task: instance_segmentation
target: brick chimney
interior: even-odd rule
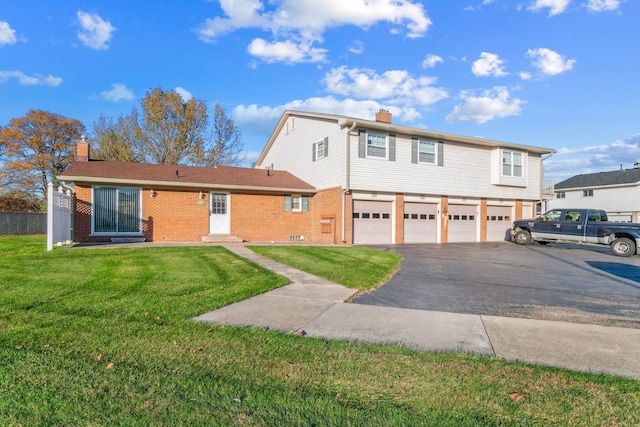
[[[392,115],[391,114],[388,110],[381,109],[375,114],[375,119],[377,122],[381,122],[391,124]]]
[[[76,161],[85,161],[85,162],[90,160],[90,147],[84,135],[82,135],[81,140],[77,142],[77,150]]]

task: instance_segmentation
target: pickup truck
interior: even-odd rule
[[[544,245],[553,241],[560,241],[609,245],[612,253],[617,256],[628,257],[640,252],[640,224],[608,222],[607,214],[604,210],[590,209],[554,209],[535,219],[526,219],[514,221],[511,231],[512,240],[517,244],[526,245],[534,241]]]

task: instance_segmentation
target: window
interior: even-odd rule
[[[367,157],[387,158],[387,139],[385,135],[370,133],[369,132],[367,142]]]
[[[436,146],[435,142],[429,141],[419,140],[419,163],[427,163],[436,164]]]
[[[296,212],[307,212],[309,209],[309,197],[306,195],[285,195],[285,211]]]
[[[328,137],[326,137],[322,140],[317,142],[312,145],[312,160],[315,161],[324,158],[328,156]]]
[[[564,199],[566,197],[565,192],[556,192],[556,198],[559,199]]]
[[[211,213],[216,214],[225,215],[227,212],[227,194],[211,194]]]
[[[560,210],[553,210],[544,214],[542,217],[543,222],[550,221],[559,221],[563,212]]]
[[[93,192],[93,232],[98,233],[140,233],[141,229],[140,188],[94,187]]]
[[[593,197],[593,189],[586,189],[588,190],[583,190],[583,197]]]
[[[503,150],[502,155],[502,176],[523,177],[523,153]]]

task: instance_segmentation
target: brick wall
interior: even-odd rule
[[[340,188],[324,190],[309,198],[309,212],[288,212],[284,210],[284,194],[272,194],[232,193],[230,199],[230,234],[247,241],[260,242],[289,242],[298,236],[304,236],[304,242],[314,243],[341,244],[342,211],[341,213],[342,192]],[[199,197],[199,191],[183,191],[165,190],[154,188],[155,196],[151,197],[149,188],[143,188],[142,193],[143,233],[146,240],[156,242],[198,242],[209,233],[209,193],[203,201]],[[79,242],[91,242],[110,241],[111,236],[91,236],[91,186],[75,185],[76,193],[75,240]],[[351,203],[349,195],[347,217],[347,241],[351,242]],[[325,224],[329,220],[329,230]]]
[[[304,236],[304,241],[312,241],[311,219],[314,200],[310,196],[310,210],[306,212],[289,212],[284,210],[284,194],[272,195],[266,194],[232,193],[231,198],[231,235],[237,236],[247,241],[270,242],[289,242],[292,236]]]

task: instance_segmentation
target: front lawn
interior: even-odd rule
[[[124,425],[128,426],[219,425],[260,426],[282,425],[363,426],[428,425],[483,426],[508,425],[596,425],[627,426],[640,424],[640,382],[608,376],[582,374],[505,362],[497,359],[459,354],[428,354],[387,346],[373,346],[311,339],[257,329],[216,326],[189,321],[193,316],[286,284],[286,280],[215,246],[120,249],[57,249],[46,254],[44,237],[0,237],[0,426]],[[363,274],[372,267],[362,258],[351,267]]]
[[[399,267],[402,257],[398,254],[373,249],[365,247],[323,246],[301,246],[280,245],[276,246],[248,246],[248,248],[259,254],[273,259],[279,262],[351,288],[356,288],[364,291],[369,290],[389,280]]]

